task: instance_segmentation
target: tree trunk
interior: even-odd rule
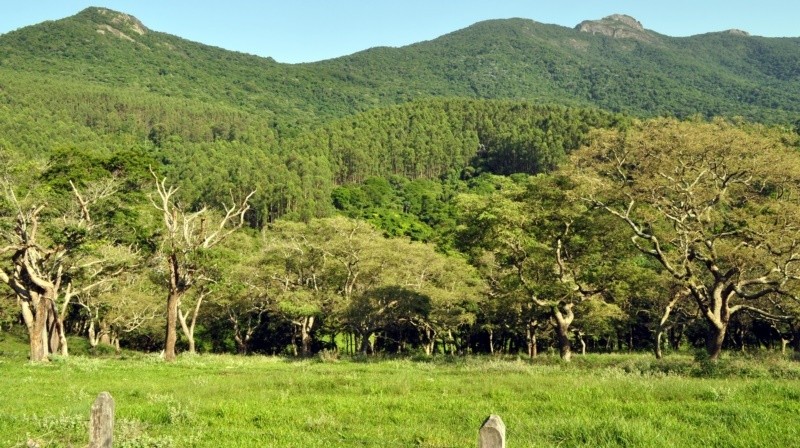
[[[27,302],[23,302],[23,316],[29,329],[30,352],[30,362],[48,362],[47,353],[46,328],[47,305],[45,298],[39,298],[35,308],[35,313],[31,313],[30,307],[27,306],[28,313],[25,313]]]
[[[98,335],[96,334],[95,327],[95,323],[94,319],[91,319],[88,328],[87,336],[90,347],[94,348],[98,345],[99,341]]]
[[[315,318],[314,316],[310,316],[302,319],[301,322],[301,338],[302,356],[310,356],[312,351],[312,343],[311,330],[314,324]]]
[[[248,350],[247,349],[247,341],[243,338],[238,321],[238,319],[234,319],[231,315],[231,320],[233,324],[234,341],[235,341],[237,348],[237,353],[241,355],[246,355]]]
[[[178,308],[177,316],[182,330],[183,335],[186,339],[188,344],[188,352],[192,354],[196,354],[196,348],[194,334],[194,328],[195,320],[193,317],[191,327],[188,323],[186,319],[186,315]]]
[[[56,325],[57,333],[59,337],[59,344],[60,352],[61,356],[65,357],[69,357],[68,345],[68,341],[66,335],[65,329],[64,320],[63,316],[59,316],[56,321]]]
[[[658,360],[663,359],[662,345],[662,341],[664,333],[663,327],[659,327],[656,332],[654,351],[655,356]]]
[[[526,339],[529,357],[532,359],[536,358],[538,354],[537,351],[537,322],[530,322],[526,330]]]
[[[48,320],[54,318],[50,312],[50,302],[47,297],[49,295],[45,291],[45,295],[36,297],[32,302],[35,303],[35,308],[31,309],[31,302],[25,301],[20,301],[21,309],[21,313],[29,334],[30,356],[29,358],[31,362],[45,362],[49,361],[49,348],[51,344],[50,335],[48,331]]]
[[[195,332],[196,324],[200,309],[204,299],[208,293],[207,291],[201,291],[193,308],[191,316],[191,320],[187,322],[188,315],[183,313],[183,312],[178,305],[178,316],[183,333],[188,342],[189,348],[189,353],[196,354],[196,347],[194,334]]]
[[[193,334],[190,334],[190,336],[187,336],[188,350],[189,354],[196,354],[196,348],[195,339]]]
[[[361,336],[360,353],[363,355],[369,355],[371,347],[370,338],[372,335],[372,331],[363,331],[359,332],[360,338]]]
[[[239,334],[235,334],[234,339],[236,343],[237,347],[237,350],[238,354],[243,355],[247,355],[248,353],[248,349],[247,344]]]
[[[629,326],[628,341],[628,353],[632,353],[634,349],[634,344],[633,331],[632,327]]]
[[[493,329],[489,328],[488,330],[489,342],[489,348],[490,354],[494,355],[495,352],[494,347],[494,334]]]
[[[178,305],[180,301],[181,295],[179,291],[173,290],[168,294],[167,305],[167,310],[166,333],[164,355],[164,361],[171,362],[176,360],[177,324],[178,318]]]
[[[102,321],[98,321],[96,316],[90,320],[87,333],[90,346],[95,349],[99,344],[107,345],[111,345],[110,331],[108,322]]]
[[[64,327],[58,314],[55,302],[51,300],[48,300],[47,307],[47,336],[48,352],[51,354],[59,353],[66,356],[70,353],[67,350],[67,336],[64,332]]]
[[[30,356],[29,358],[31,362],[46,362],[47,358],[45,354],[45,347],[44,342],[42,338],[42,333],[36,333],[44,330],[35,328],[29,333],[30,337]]]
[[[581,355],[585,355],[586,353],[586,346],[587,346],[583,336],[585,335],[581,332],[576,332],[576,334],[581,345]]]
[[[662,344],[662,339],[666,330],[671,329],[667,324],[672,311],[678,302],[688,295],[689,291],[682,289],[684,290],[677,291],[673,294],[672,298],[665,307],[658,325],[656,332],[654,351],[657,359],[663,359]]]
[[[571,359],[571,344],[569,332],[569,328],[574,319],[573,307],[572,303],[563,304],[564,313],[558,305],[552,306],[552,313],[556,322],[557,338],[559,349],[561,359],[568,363]]]
[[[425,335],[426,341],[423,345],[424,351],[427,356],[432,356],[434,351],[436,336],[436,332],[429,328],[427,328],[422,331]]]
[[[58,320],[57,313],[55,310],[54,302],[48,300],[47,309],[47,319],[46,323],[47,327],[47,334],[48,354],[55,354],[59,351],[63,334],[60,332],[60,328],[58,325]]]
[[[447,343],[450,344],[450,354],[453,355],[457,355],[461,352],[458,346],[458,342],[454,336],[453,338],[453,330],[452,330],[448,328],[447,331]]]
[[[564,327],[559,323],[557,327],[559,352],[561,358],[568,363],[571,359],[571,344],[568,327]]]
[[[192,336],[192,337],[188,339],[188,349],[189,353],[194,354],[196,354],[196,350],[195,339],[193,335]]]
[[[55,303],[53,303],[53,310],[56,315],[57,329],[60,339],[59,343],[60,347],[61,355],[65,357],[69,356],[68,347],[68,341],[66,335],[66,330],[65,321],[74,294],[72,289],[72,285],[70,283],[66,289],[60,310],[56,308]]]
[[[109,324],[105,322],[100,322],[100,332],[98,336],[99,343],[105,345],[112,345],[111,337],[110,333],[111,333]]]
[[[724,342],[727,328],[726,323],[719,326],[710,323],[708,334],[707,332],[706,347],[707,353],[710,361],[717,361],[721,355],[723,343]]]

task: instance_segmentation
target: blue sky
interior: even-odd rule
[[[647,28],[673,37],[737,28],[762,36],[800,36],[800,0],[547,0],[296,0],[292,1],[244,0],[0,0],[0,33],[48,20],[54,20],[72,15],[89,6],[101,6],[135,15],[149,28],[218,47],[264,56],[270,56],[281,62],[308,62],[340,56],[376,46],[401,46],[436,37],[486,19],[519,17],[571,27],[586,19],[597,19],[617,12],[636,17]]]

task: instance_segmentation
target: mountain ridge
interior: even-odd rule
[[[223,103],[241,109],[278,117],[290,127],[301,127],[377,107],[401,103],[418,98],[448,96],[480,98],[525,99],[538,102],[597,107],[644,116],[663,115],[738,115],[761,121],[792,121],[800,111],[800,38],[766,38],[727,31],[684,37],[669,37],[646,29],[633,16],[613,15],[597,21],[584,21],[574,29],[521,18],[485,20],[427,41],[400,47],[375,47],[345,56],[312,63],[283,64],[268,58],[231,51],[151,30],[134,16],[108,9],[92,7],[66,18],[25,27],[0,36],[0,68],[12,72],[35,73],[168,96]]]

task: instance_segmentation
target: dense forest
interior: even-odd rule
[[[0,331],[28,335],[32,361],[69,353],[69,337],[87,337],[91,346],[163,351],[169,361],[182,351],[308,355],[319,352],[423,354],[524,353],[532,357],[548,349],[568,360],[576,344],[581,351],[651,350],[660,358],[664,351],[699,346],[713,360],[725,349],[800,347],[799,195],[800,41],[720,33],[675,39],[641,29],[638,39],[618,39],[520,19],[481,23],[435,40],[397,49],[380,48],[313,64],[288,65],[197,44],[150,30],[131,16],[93,7],[75,16],[0,35],[0,158],[3,162],[0,214]]]

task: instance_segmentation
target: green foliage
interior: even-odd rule
[[[796,39],[770,39],[721,33],[674,39],[647,32],[645,41],[609,38],[519,19],[484,22],[428,42],[397,49],[378,48],[334,60],[295,66],[206,46],[149,30],[132,17],[93,7],[76,16],[0,35],[0,175],[26,204],[45,204],[41,237],[85,260],[118,259],[124,266],[140,266],[109,290],[86,300],[100,318],[131,318],[139,300],[147,310],[153,305],[145,277],[154,280],[166,273],[131,261],[132,253],[146,256],[157,252],[161,219],[151,206],[152,171],[181,187],[174,198],[185,212],[223,204],[257,190],[245,219],[252,232],[212,251],[197,251],[190,262],[218,279],[198,327],[207,348],[233,350],[236,331],[249,337],[257,350],[279,352],[296,342],[297,321],[314,317],[313,350],[330,349],[348,335],[347,312],[380,321],[379,350],[418,350],[429,343],[481,351],[490,331],[508,353],[525,345],[525,327],[536,323],[543,349],[553,342],[546,313],[530,304],[531,293],[550,298],[575,296],[567,283],[554,280],[558,235],[577,281],[602,288],[601,300],[577,305],[575,327],[608,348],[630,332],[631,346],[643,347],[673,287],[655,262],[634,254],[617,226],[581,201],[596,185],[568,168],[600,136],[634,136],[642,125],[634,116],[674,115],[688,117],[684,139],[660,135],[663,121],[648,121],[648,129],[679,149],[691,137],[711,147],[726,133],[703,122],[705,116],[728,115],[739,136],[769,135],[769,147],[797,148],[800,95],[795,79],[798,56]],[[777,182],[759,184],[761,196],[721,222],[715,231],[738,232],[753,216],[764,225],[782,211],[765,203],[787,191]],[[115,191],[94,205],[92,232],[77,223],[73,186],[85,194]],[[371,281],[346,294],[341,261],[356,253],[364,255],[361,273]],[[147,323],[127,337],[139,347],[152,347],[161,336]],[[15,228],[12,200],[0,198],[0,232]],[[71,328],[86,328],[89,311],[70,313]],[[782,322],[774,331],[797,339],[797,325]],[[781,124],[773,129],[747,123],[747,119]],[[431,270],[425,281],[411,281],[427,265]],[[409,306],[380,311],[396,298]],[[446,329],[448,341],[432,341],[432,334]],[[493,290],[486,295],[474,267]],[[769,168],[794,169],[773,158]],[[345,229],[356,230],[357,241],[347,240]],[[87,269],[75,271],[75,280],[90,276]],[[523,288],[520,269],[532,282]],[[796,316],[796,305],[781,311]]]
[[[799,92],[794,82],[798,57],[797,39],[775,39],[714,33],[686,38],[672,38],[651,33],[646,41],[615,39],[521,19],[482,22],[430,41],[401,48],[376,48],[332,60],[296,65],[280,64],[270,59],[222,50],[150,30],[131,17],[104,9],[90,8],[75,16],[6,33],[0,40],[0,59],[3,69],[111,87],[216,106],[223,105],[264,116],[280,133],[292,134],[314,123],[373,108],[426,97],[516,98],[583,106],[590,105],[642,115],[734,115],[779,121],[796,118]],[[212,139],[233,140],[252,135],[247,127],[220,119],[209,122],[196,132]],[[156,118],[146,130],[159,142],[175,128]]]
[[[376,109],[345,119],[334,121],[313,132],[288,141],[286,145],[301,153],[313,153],[321,150],[330,162],[336,184],[364,181],[375,176],[388,177],[392,175],[413,179],[431,179],[445,177],[471,167],[471,173],[487,171],[499,174],[526,173],[534,174],[551,170],[569,153],[585,143],[588,131],[594,128],[618,126],[625,117],[590,109],[573,109],[555,106],[542,106],[527,102],[495,101],[456,99],[426,99],[388,108]]]

